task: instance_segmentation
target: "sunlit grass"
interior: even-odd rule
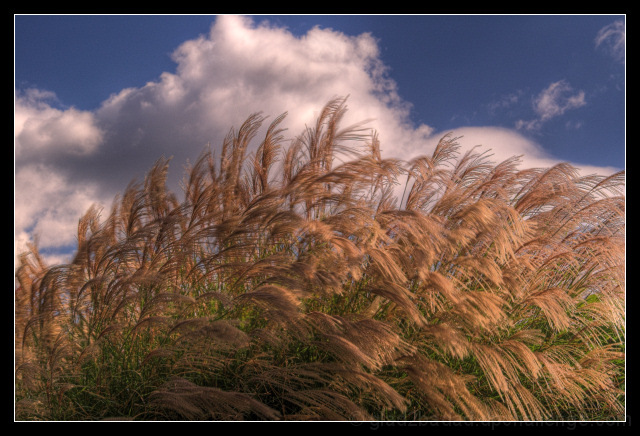
[[[335,99],[324,108],[315,125],[285,147],[280,115],[270,126],[254,154],[246,154],[264,119],[256,114],[225,138],[219,159],[208,151],[186,172],[183,202],[165,188],[168,160],[160,159],[141,184],[131,184],[103,220],[93,207],[79,220],[77,253],[70,264],[46,266],[33,245],[21,258],[15,293],[16,325],[16,420],[88,420],[105,419],[180,420],[621,420],[624,415],[624,234],[624,174],[582,177],[567,163],[544,169],[519,169],[516,157],[498,164],[473,151],[461,155],[454,136],[443,137],[433,154],[405,162],[382,158],[377,137],[355,127],[341,130],[339,123],[346,109],[345,99]]]

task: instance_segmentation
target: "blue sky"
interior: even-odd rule
[[[463,148],[478,144],[492,149],[497,160],[522,154],[524,166],[547,166],[565,160],[588,172],[610,173],[625,166],[625,15],[531,16],[319,15],[291,16],[43,16],[19,15],[15,17],[15,92],[16,247],[39,234],[39,243],[54,261],[71,248],[78,216],[95,200],[107,208],[116,193],[121,192],[132,178],[140,178],[160,155],[173,156],[170,186],[176,190],[185,160],[195,160],[206,143],[219,144],[231,126],[236,126],[252,112],[261,111],[274,117],[287,110],[291,136],[296,135],[330,97],[349,94],[349,121],[372,119],[370,125],[381,133],[383,154],[404,159],[429,152],[446,131],[463,136]]]

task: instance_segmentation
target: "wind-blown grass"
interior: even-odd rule
[[[84,420],[107,419],[176,420],[616,420],[624,417],[625,253],[624,174],[580,176],[569,164],[520,171],[517,157],[496,164],[474,150],[461,155],[455,136],[444,135],[433,154],[405,161],[382,158],[377,137],[356,126],[340,129],[346,99],[329,101],[315,124],[285,147],[281,115],[272,122],[255,152],[246,154],[265,118],[256,113],[224,139],[219,158],[207,150],[185,174],[183,202],[165,187],[168,159],[160,159],[141,183],[132,183],[103,219],[94,207],[79,220],[77,253],[68,265],[45,266],[34,244],[20,259],[15,292],[16,420]],[[402,196],[396,195],[398,182],[406,183]]]

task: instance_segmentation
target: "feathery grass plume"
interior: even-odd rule
[[[618,420],[625,414],[625,218],[624,171],[610,176],[581,175],[567,163],[548,168],[521,169],[518,156],[496,163],[476,148],[462,154],[453,133],[442,137],[432,154],[407,161],[382,158],[380,140],[360,124],[341,129],[347,98],[335,98],[322,109],[316,122],[286,145],[281,114],[272,121],[256,148],[252,144],[266,118],[256,112],[223,139],[218,159],[210,146],[185,170],[182,201],[165,187],[169,159],[160,158],[141,183],[132,182],[104,217],[93,206],[78,222],[78,247],[70,264],[46,266],[33,243],[19,258],[15,289],[16,418],[22,420],[381,420]],[[402,195],[394,194],[401,180],[405,183]]]
[[[231,420],[256,419],[273,419],[278,418],[278,412],[273,410],[246,394],[237,392],[226,392],[216,388],[199,386],[184,379],[176,378],[163,387],[152,394],[153,409],[158,409],[157,413],[168,419],[174,417],[184,420]]]

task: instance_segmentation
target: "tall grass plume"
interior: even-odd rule
[[[256,113],[225,137],[218,157],[208,148],[185,173],[183,201],[165,187],[169,161],[160,158],[141,183],[131,183],[106,214],[93,207],[78,221],[78,247],[70,263],[47,267],[34,243],[20,258],[15,287],[15,415],[18,420],[615,420],[624,418],[625,300],[625,219],[624,174],[583,176],[567,163],[548,168],[521,169],[517,157],[497,163],[475,149],[461,154],[456,136],[444,135],[432,154],[407,161],[383,158],[378,137],[359,125],[341,128],[347,100],[339,97],[325,106],[316,122],[288,143],[280,126],[286,113],[272,120],[259,144],[253,144],[266,118]]]

